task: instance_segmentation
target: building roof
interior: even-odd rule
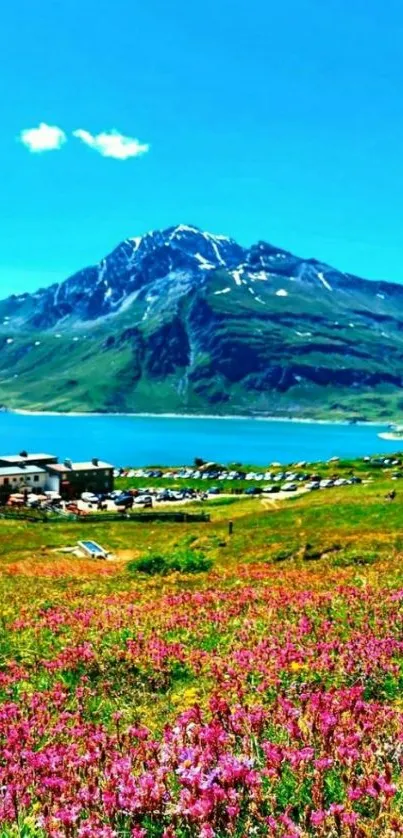
[[[72,462],[67,465],[66,463],[55,463],[47,466],[47,470],[59,473],[67,473],[85,471],[93,471],[95,472],[101,470],[109,469],[113,470],[114,466],[104,461],[98,460],[98,464],[96,466],[92,461],[84,462]]]
[[[36,462],[42,460],[57,459],[54,454],[39,453],[37,454],[27,454],[27,456],[15,455],[0,455],[0,462],[6,462],[12,464],[28,463]]]
[[[0,466],[0,477],[13,476],[23,476],[35,474],[47,474],[45,469],[35,465],[29,465],[22,467],[16,465],[14,466]]]

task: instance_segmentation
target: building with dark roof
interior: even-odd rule
[[[0,455],[0,502],[4,502],[10,494],[27,490],[33,492],[53,491],[59,494],[64,498],[78,498],[85,491],[100,494],[107,494],[113,489],[114,481],[114,466],[96,458],[89,461],[76,462],[66,459],[63,463],[59,463],[56,456],[44,453],[32,454],[23,451],[17,455]]]
[[[48,489],[57,492],[64,498],[77,498],[85,491],[97,494],[109,493],[113,489],[114,481],[114,466],[94,457],[91,461],[81,462],[73,462],[67,459],[62,463],[53,463],[46,466],[48,477]]]

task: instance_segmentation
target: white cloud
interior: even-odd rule
[[[32,153],[40,153],[53,150],[59,150],[67,140],[65,132],[60,128],[56,126],[50,126],[43,122],[36,128],[23,129],[20,133],[19,139]]]
[[[73,132],[73,136],[105,157],[109,157],[122,160],[143,155],[149,151],[149,145],[141,143],[138,139],[126,136],[115,130],[105,131],[95,135],[84,129],[78,129]],[[37,153],[54,150],[59,150],[67,141],[67,134],[59,126],[52,126],[42,122],[38,127],[25,129],[20,132],[18,139],[30,152]]]
[[[131,157],[141,156],[149,151],[149,145],[140,143],[138,139],[125,136],[115,130],[104,132],[94,135],[88,131],[83,129],[78,129],[73,132],[73,136],[77,138],[90,147],[105,157],[111,157],[116,159],[125,160]]]

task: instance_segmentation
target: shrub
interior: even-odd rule
[[[333,565],[339,567],[345,567],[357,565],[370,565],[375,563],[378,559],[378,555],[375,551],[369,550],[359,550],[353,548],[342,553],[334,560]]]
[[[151,554],[141,558],[141,559],[129,562],[126,569],[130,572],[139,572],[151,575],[154,575],[166,572],[167,564],[165,557],[157,554]]]
[[[198,573],[208,571],[212,566],[212,562],[203,552],[194,550],[187,548],[175,550],[170,556],[165,556],[158,554],[151,554],[128,563],[127,568],[128,572],[133,573],[144,573],[150,575],[166,575],[173,572],[188,573]]]
[[[190,549],[177,550],[169,560],[169,564],[172,569],[184,573],[195,573],[204,572],[210,569],[212,565],[212,562],[203,552]]]

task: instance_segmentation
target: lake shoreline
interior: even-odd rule
[[[392,423],[367,420],[361,420],[353,422],[347,420],[315,419],[301,417],[277,416],[228,415],[206,414],[153,413],[149,412],[136,413],[128,412],[109,412],[71,411],[67,412],[59,411],[37,411],[25,409],[7,409],[2,413],[17,415],[37,417],[85,417],[92,418],[99,417],[110,418],[117,417],[134,418],[202,420],[244,421],[273,422],[299,424],[377,427],[388,427]]]
[[[173,467],[192,463],[197,456],[209,462],[226,463],[249,463],[255,466],[266,466],[274,462],[285,464],[302,460],[312,462],[326,461],[333,457],[346,459],[389,452],[400,444],[378,438],[378,433],[387,431],[387,427],[380,425],[339,423],[301,419],[257,417],[254,421],[248,417],[230,417],[218,422],[216,416],[204,417],[151,414],[117,414],[63,413],[21,410],[0,413],[0,429],[3,441],[2,447],[12,453],[24,450],[54,452],[62,461],[66,458],[79,462],[86,462],[95,455],[116,466],[143,466],[169,464]]]

